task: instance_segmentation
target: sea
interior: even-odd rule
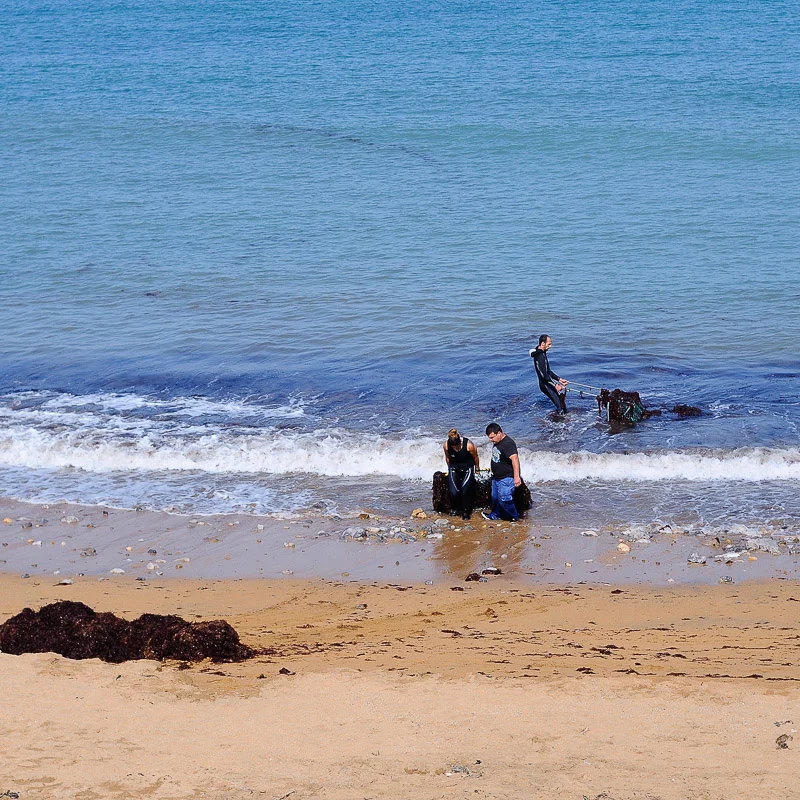
[[[0,14],[0,495],[35,502],[66,501],[191,514],[323,515],[402,514],[430,505],[431,475],[443,466],[442,443],[453,426],[475,442],[488,467],[487,423],[497,421],[519,446],[523,477],[533,492],[532,520],[552,525],[595,527],[663,522],[687,527],[743,525],[800,531],[800,6],[796,0],[518,2],[494,0],[181,1],[3,0]],[[594,388],[568,394],[569,415],[559,419],[538,389],[530,353],[542,333],[552,336],[551,366],[574,383],[639,392],[646,406],[666,411],[629,429],[612,429],[597,408]],[[703,415],[684,419],[668,411],[678,402],[699,407]]]

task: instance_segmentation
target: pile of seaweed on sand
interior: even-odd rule
[[[253,656],[256,652],[241,643],[233,626],[222,620],[192,623],[173,615],[145,614],[130,622],[108,612],[98,613],[83,603],[70,601],[60,601],[42,607],[38,613],[27,607],[0,626],[0,652],[11,654],[54,652],[71,659],[97,658],[112,663],[141,659],[196,661],[207,659],[217,662],[240,662]]]
[[[663,409],[647,409],[642,402],[638,392],[627,392],[618,388],[610,391],[604,387],[597,396],[598,412],[606,410],[609,424],[617,426],[632,426],[643,420],[656,416],[661,416]],[[696,407],[683,404],[677,404],[669,411],[679,417],[693,417],[702,415],[702,410]]]
[[[452,514],[454,510],[451,504],[448,486],[448,477],[446,473],[438,471],[433,475],[432,496],[432,506],[435,511],[444,514]],[[491,477],[486,473],[476,473],[475,487],[474,508],[491,508]],[[532,499],[530,491],[523,480],[520,486],[515,488],[513,495],[515,505],[520,514],[532,508]]]

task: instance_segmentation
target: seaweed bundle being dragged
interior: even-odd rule
[[[596,398],[600,415],[605,409],[608,422],[613,425],[623,425],[632,426],[643,420],[647,419],[653,416],[660,416],[662,412],[659,408],[648,410],[643,403],[638,392],[627,392],[617,388],[611,391],[605,388],[600,390]]]
[[[566,397],[567,393],[577,393],[582,400],[586,390],[597,392],[596,399],[600,415],[605,410],[608,423],[613,427],[632,426],[653,416],[660,416],[665,409],[649,409],[645,407],[638,392],[627,392],[618,388],[611,390],[607,388],[582,384],[562,378],[553,371],[549,363],[548,352],[552,346],[552,338],[546,334],[541,334],[537,347],[529,351],[529,356],[533,358],[540,390],[553,404],[558,415],[567,414]],[[701,416],[702,411],[696,407],[677,403],[669,412],[681,417]]]
[[[617,388],[612,390],[571,382],[569,386],[581,388],[568,388],[567,391],[577,392],[582,399],[585,394],[584,389],[598,392],[595,398],[598,407],[598,411],[601,415],[605,411],[608,423],[614,427],[631,427],[642,421],[655,416],[661,416],[665,411],[681,418],[701,416],[703,412],[700,408],[684,404],[677,404],[668,409],[656,408],[647,408],[641,399],[639,392],[627,391]]]

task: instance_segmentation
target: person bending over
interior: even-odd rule
[[[491,460],[492,482],[492,507],[490,513],[482,512],[482,516],[488,520],[496,520],[506,518],[515,523],[520,516],[513,499],[513,493],[515,488],[521,485],[520,466],[517,447],[514,441],[503,432],[499,424],[491,422],[486,429],[486,434],[493,445]]]
[[[448,432],[448,438],[443,447],[448,470],[448,485],[451,504],[456,514],[460,514],[464,520],[470,520],[474,501],[475,487],[475,472],[480,469],[478,452],[475,444],[461,434],[454,428]]]
[[[531,351],[531,356],[533,357],[538,378],[540,390],[551,400],[559,413],[567,413],[565,398],[568,381],[555,374],[550,367],[547,353],[552,345],[552,340],[548,335],[544,334],[539,337],[538,347]]]

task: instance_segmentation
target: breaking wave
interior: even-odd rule
[[[341,419],[338,405],[318,398],[251,397],[221,401],[199,397],[156,398],[119,394],[73,395],[61,392],[27,392],[0,396],[0,494],[23,500],[48,503],[61,500],[128,508],[141,506],[183,513],[233,513],[282,515],[353,513],[364,505],[405,514],[408,504],[418,505],[428,493],[432,472],[444,468],[440,437],[424,427],[394,431],[358,429],[358,418]],[[539,517],[552,505],[555,520],[594,525],[596,516],[637,520],[663,516],[672,507],[716,520],[738,515],[744,522],[775,517],[795,518],[796,483],[800,482],[800,447],[720,449],[692,448],[623,452],[564,451],[567,443],[556,440],[542,447],[519,437],[522,472],[528,484],[539,486]],[[482,465],[489,466],[489,443],[478,446]],[[646,487],[643,492],[628,491],[632,485]]]
[[[182,431],[144,431],[139,436],[126,429],[45,430],[20,426],[0,431],[0,466],[35,469],[76,469],[94,473],[188,471],[222,474],[280,474],[297,473],[344,477],[382,475],[411,480],[429,480],[434,471],[442,468],[441,443],[427,436],[413,435],[395,439],[379,435],[335,429],[302,432],[272,429],[251,433],[221,432],[203,433],[195,427]],[[629,481],[687,481],[720,482],[800,481],[800,449],[745,449],[717,452],[677,452],[602,454],[586,452],[558,453],[520,448],[522,472],[528,482]],[[488,447],[481,447],[481,463],[488,466]]]
[[[0,467],[35,470],[76,470],[96,474],[194,473],[231,476],[300,474],[336,477],[386,476],[406,480],[429,480],[434,471],[443,467],[441,442],[422,430],[408,430],[392,435],[339,427],[309,400],[294,398],[276,403],[267,398],[249,398],[221,402],[199,397],[162,399],[112,393],[76,396],[65,393],[28,392],[3,396],[0,406]],[[528,447],[520,448],[523,475],[528,482],[719,482],[800,481],[800,448],[701,449],[623,453],[556,452]],[[489,445],[480,447],[482,465],[488,466]]]
[[[680,452],[601,454],[582,452],[567,454],[538,452],[528,454],[529,459],[524,462],[523,473],[527,480],[534,482],[555,481],[575,482],[584,480],[645,482],[652,481],[727,482],[800,481],[800,449],[770,449],[762,448],[711,452]]]

